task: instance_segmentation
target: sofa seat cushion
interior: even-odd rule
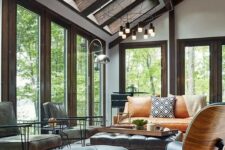
[[[172,129],[177,129],[181,131],[185,132],[192,119],[192,117],[186,118],[153,118],[151,117],[147,120],[153,123],[158,124],[164,127],[166,127]]]
[[[61,146],[62,143],[60,135],[48,134],[40,135],[29,135],[29,150],[43,150],[55,148]],[[19,135],[15,136],[13,136],[5,137],[1,138],[0,142],[1,148],[0,146],[0,150],[22,150],[21,141],[21,136]]]

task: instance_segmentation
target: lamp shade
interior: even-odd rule
[[[94,42],[98,42],[100,45],[100,50],[98,51],[93,51],[91,54],[95,53],[96,56],[95,60],[93,61],[96,63],[105,64],[109,62],[110,62],[110,61],[109,57],[102,53],[103,51],[103,47],[101,41],[98,39],[93,39],[90,43],[89,48],[89,50],[91,46]],[[97,53],[99,53],[100,51],[100,54],[96,54]]]
[[[101,55],[97,55],[94,62],[96,63],[105,64],[109,62],[110,62],[110,61],[109,57],[104,54],[99,54]]]

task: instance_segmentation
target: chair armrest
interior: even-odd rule
[[[167,150],[182,150],[182,143],[177,141],[173,141],[175,142],[171,142],[167,144],[166,149]]]
[[[26,127],[30,127],[33,125],[29,124],[17,124],[13,125],[0,125],[0,128],[19,128]]]

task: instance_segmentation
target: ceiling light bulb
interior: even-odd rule
[[[150,34],[154,32],[153,30],[154,28],[152,22],[149,27],[148,32]]]
[[[122,37],[122,39],[126,39],[126,34],[123,34]]]
[[[137,36],[136,38],[136,31],[134,29],[132,32],[132,40],[136,40]]]
[[[152,32],[151,35],[151,37],[155,37],[156,33],[155,35],[155,32]]]
[[[155,28],[153,26],[153,31],[150,35],[152,36],[150,37],[155,37],[156,33],[155,32]]]
[[[126,24],[125,33],[130,33],[130,25],[128,21]]]
[[[120,36],[124,35],[123,34],[123,26],[120,26],[119,35]]]
[[[148,39],[148,31],[149,30],[145,29],[145,33],[143,37],[144,39]]]
[[[138,24],[138,31],[139,33],[143,31],[143,29],[140,22]]]

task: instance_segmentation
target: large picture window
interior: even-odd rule
[[[151,95],[161,95],[161,47],[155,47],[151,48],[142,48],[126,49],[126,69],[125,67],[126,73],[126,82],[125,80],[126,86],[126,91],[130,92],[132,89],[130,88],[134,88],[134,91],[139,92],[146,92],[150,94]]]
[[[16,53],[17,61],[16,70],[17,68],[16,75],[16,80],[17,110],[17,120],[39,120],[39,112],[40,108],[39,99],[40,75],[39,77],[40,44],[40,16],[26,9],[19,5],[17,5],[17,20],[16,24],[17,30],[17,49]]]
[[[192,95],[205,95],[207,96],[207,100],[209,100],[209,94],[210,68],[209,70],[210,62],[210,55],[209,46],[189,46],[185,47],[185,94]]]
[[[67,109],[67,62],[67,30],[63,27],[53,22],[51,22],[51,101],[62,105]]]
[[[76,40],[77,46],[77,61],[76,65],[77,69],[77,75],[76,79],[77,87],[77,116],[84,116],[88,115],[87,107],[88,101],[88,40],[83,37],[79,35],[77,35],[77,42]]]
[[[167,42],[163,41],[158,42],[150,42],[122,44],[120,46],[120,91],[139,93],[139,94],[143,92],[149,95],[154,95],[167,96]]]

